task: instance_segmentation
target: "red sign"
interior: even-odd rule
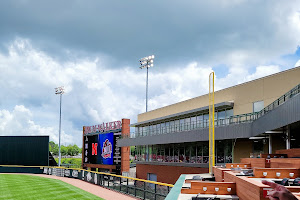
[[[92,155],[97,155],[97,151],[98,143],[92,143]]]
[[[100,132],[104,132],[114,130],[121,129],[122,125],[122,122],[120,121],[113,121],[115,122],[111,122],[103,123],[98,125],[90,126],[85,126],[84,129],[84,134]]]

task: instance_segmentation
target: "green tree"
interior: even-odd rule
[[[49,144],[49,151],[52,152],[53,152],[53,147],[54,149],[55,143],[52,141],[50,141]]]
[[[61,145],[61,155],[64,156],[68,155],[68,151],[67,147],[66,147],[63,145]]]

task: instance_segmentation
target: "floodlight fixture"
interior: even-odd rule
[[[146,57],[140,59],[139,61],[141,66],[140,65],[140,69],[147,68],[146,86],[146,113],[148,109],[147,110],[148,104],[148,69],[149,67],[153,67],[153,64],[155,56],[153,55]]]

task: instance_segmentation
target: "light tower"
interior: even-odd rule
[[[154,55],[146,57],[140,59],[139,61],[141,66],[140,65],[140,69],[147,68],[146,86],[146,113],[148,109],[147,110],[148,104],[148,69],[149,67],[153,67],[153,65]]]
[[[55,88],[55,94],[59,94],[60,96],[60,111],[59,126],[59,168],[61,164],[61,144],[60,146],[61,140],[61,112],[62,98],[62,94],[64,94],[64,87],[63,86]]]

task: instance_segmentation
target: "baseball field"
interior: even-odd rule
[[[56,200],[66,200],[66,199],[70,200],[74,199],[87,200],[104,200],[96,196],[78,188],[74,186],[59,180],[46,178],[35,176],[28,175],[8,174],[0,174],[0,199],[11,200]]]

